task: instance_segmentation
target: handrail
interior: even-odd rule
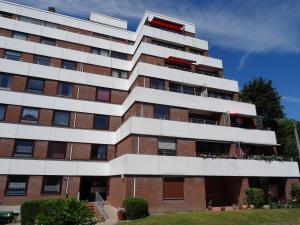
[[[105,219],[109,218],[108,217],[104,209],[104,204],[105,202],[101,196],[97,191],[95,194],[95,204],[96,208],[104,218]]]

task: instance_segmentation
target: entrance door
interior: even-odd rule
[[[98,192],[104,200],[106,200],[107,184],[107,178],[105,177],[81,177],[80,190],[80,200],[84,200],[94,202],[95,200],[95,193]]]

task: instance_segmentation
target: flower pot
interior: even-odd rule
[[[118,221],[122,221],[125,220],[125,213],[123,212],[119,212],[117,213],[118,219]]]

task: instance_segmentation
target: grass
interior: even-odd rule
[[[295,208],[293,209],[271,209],[273,210],[260,209],[240,211],[233,211],[217,212],[203,211],[180,213],[169,213],[157,215],[152,215],[145,218],[132,221],[126,221],[117,223],[117,225],[261,225],[259,224],[268,225],[293,225],[300,224],[300,208]]]

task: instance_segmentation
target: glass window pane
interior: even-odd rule
[[[91,48],[91,52],[92,54],[96,54],[99,55],[99,49],[97,48]]]
[[[118,77],[119,79],[120,75],[120,71],[118,70],[112,69],[112,77]]]
[[[176,155],[176,140],[172,138],[160,138],[158,141],[158,154],[161,155]]]
[[[69,112],[57,111],[54,114],[54,119],[53,123],[54,125],[63,126],[68,126],[69,124]]]
[[[10,86],[11,80],[11,76],[8,74],[4,73],[0,73],[0,87],[3,88],[9,88]]]
[[[35,64],[46,65],[46,66],[50,65],[50,59],[49,57],[36,55],[35,57],[34,55],[34,62]]]
[[[58,95],[71,97],[72,95],[73,85],[69,84],[70,83],[61,82],[60,84],[59,82]]]
[[[43,186],[42,193],[53,194],[59,194],[61,189],[62,177],[60,176],[45,176],[43,180]]]
[[[41,43],[44,44],[54,46],[56,45],[56,41],[54,39],[42,37],[41,39]]]
[[[91,159],[98,160],[106,160],[107,150],[107,146],[105,145],[94,145],[92,146]]]
[[[124,59],[122,60],[127,60],[127,54],[113,51],[111,53],[111,57],[113,58]]]
[[[94,118],[94,128],[97,129],[108,129],[108,116],[104,115],[95,115]]]
[[[128,72],[126,71],[121,71],[121,78],[126,79],[128,78]]]
[[[169,119],[169,108],[168,106],[160,105],[155,105],[154,108],[154,118],[163,119]]]
[[[109,51],[104,49],[100,49],[100,55],[105,56],[109,56]]]
[[[20,61],[21,57],[21,53],[16,51],[6,50],[5,53],[5,58],[8,59],[13,60]]]
[[[13,37],[14,38],[22,40],[27,40],[28,35],[26,33],[20,32],[14,32]]]
[[[25,195],[27,191],[28,176],[9,176],[8,178],[8,182],[6,191],[6,195]]]
[[[75,70],[76,70],[76,62],[72,61],[64,60],[62,62],[62,68],[66,69]]]
[[[151,78],[150,80],[150,84],[151,88],[153,88],[163,90],[165,89],[165,84],[164,80],[160,79]]]
[[[14,156],[19,157],[32,157],[33,149],[33,141],[29,140],[16,140],[16,142]]]
[[[39,112],[37,108],[24,107],[22,113],[21,121],[23,122],[27,122],[36,123],[38,119],[38,112]]]
[[[0,121],[3,121],[5,116],[6,108],[6,106],[4,105],[0,105]]]
[[[110,100],[110,96],[111,92],[110,89],[102,88],[98,88],[97,90],[97,94],[96,99],[99,101],[109,102]]]
[[[43,86],[44,82],[42,80],[34,79],[30,79],[28,80],[27,91],[35,93],[42,93],[43,91]]]
[[[64,159],[65,157],[67,147],[67,143],[63,142],[49,142],[48,147],[48,151],[47,156],[48,158],[59,159]]]
[[[45,24],[44,24],[46,27],[57,28],[57,24],[50,22],[45,22]]]

